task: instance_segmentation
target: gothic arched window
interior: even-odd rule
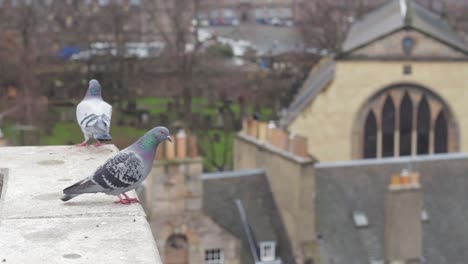
[[[367,116],[365,123],[364,134],[365,141],[364,142],[364,158],[375,158],[377,154],[377,122],[374,114],[373,111],[370,111]]]
[[[424,154],[442,153],[458,151],[458,132],[456,124],[447,106],[438,95],[427,89],[416,85],[396,85],[384,89],[372,97],[363,108],[358,120],[355,135],[359,135],[359,144],[355,144],[353,150],[357,158],[370,158],[417,155]]]
[[[382,157],[390,157],[394,155],[394,142],[395,120],[395,107],[392,100],[390,96],[387,96],[383,107],[382,114],[382,141],[383,139],[382,148]]]
[[[411,150],[413,119],[413,105],[408,93],[406,91],[400,105],[399,122],[400,120],[399,127],[400,134],[399,139],[400,139],[399,146],[400,156],[406,156],[411,155]]]
[[[434,152],[437,153],[443,153],[447,152],[448,146],[448,129],[447,122],[445,116],[444,111],[440,111],[435,122],[434,138],[435,142],[435,147]]]
[[[425,96],[423,96],[420,103],[419,102],[417,117],[417,154],[429,154],[429,148],[430,126],[430,111],[429,106],[427,100]]]

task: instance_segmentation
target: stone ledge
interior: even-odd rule
[[[0,147],[0,167],[5,175],[0,205],[0,262],[5,259],[7,263],[63,263],[74,260],[79,263],[161,263],[159,254],[143,209],[139,204],[126,205],[114,204],[115,197],[102,194],[85,194],[65,203],[60,200],[62,189],[91,174],[95,168],[119,151],[113,144],[101,147],[49,146],[45,147]],[[135,196],[134,191],[130,196]]]
[[[310,157],[304,158],[306,157],[302,157],[292,154],[291,152],[278,148],[267,142],[260,141],[257,139],[246,134],[242,132],[238,133],[235,137],[239,139],[254,145],[258,148],[262,150],[265,150],[278,155],[284,158],[303,165],[312,164],[317,162],[314,158]]]

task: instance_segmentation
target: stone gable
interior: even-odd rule
[[[400,30],[385,37],[372,42],[351,52],[346,58],[369,58],[398,59],[404,58],[407,59],[468,59],[468,55],[448,45],[425,34],[412,30]],[[405,52],[402,43],[405,38],[412,38],[414,45],[412,51],[408,56]]]

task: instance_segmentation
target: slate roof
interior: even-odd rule
[[[256,170],[248,170],[228,172],[203,174],[203,181],[204,194],[203,199],[203,208],[206,215],[210,217],[218,224],[230,232],[242,242],[241,257],[242,255],[242,264],[254,263],[254,258],[246,231],[245,224],[242,220],[241,214],[238,203],[243,207],[248,224],[250,226],[253,239],[257,242],[266,241],[276,241],[277,245],[277,253],[284,263],[295,263],[289,239],[274,200],[270,186],[263,169]]]
[[[317,232],[322,236],[321,243],[330,263],[361,264],[383,259],[384,209],[386,188],[390,182],[391,175],[400,173],[402,169],[409,169],[419,172],[424,198],[424,208],[429,217],[429,221],[423,223],[423,256],[427,263],[442,264],[464,264],[468,258],[468,201],[468,154],[441,154],[437,155],[397,159],[393,158],[376,160],[362,160],[339,163],[318,163],[316,167],[317,193],[316,200]],[[369,227],[356,229],[351,216],[355,210],[364,211],[369,221]]]
[[[351,52],[355,49],[363,46],[377,39],[385,36],[393,32],[403,29],[413,29],[419,31],[452,47],[463,52],[468,53],[468,48],[464,42],[454,31],[445,20],[419,4],[415,1],[403,0],[405,1],[395,0],[391,0],[382,6],[364,16],[363,19],[358,21],[352,25],[342,46],[342,52],[347,53]]]

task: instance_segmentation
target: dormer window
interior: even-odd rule
[[[275,253],[276,247],[276,242],[272,241],[266,241],[260,243],[260,257],[262,262],[270,261],[274,261],[276,257],[276,251]]]
[[[369,222],[368,219],[366,215],[363,211],[354,211],[353,214],[353,219],[355,226],[359,228],[364,227],[365,227],[369,226]]]

